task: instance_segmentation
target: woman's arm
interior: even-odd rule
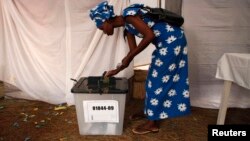
[[[140,32],[143,36],[143,38],[137,46],[136,41],[134,35],[133,35],[128,32],[126,32],[127,40],[128,38],[128,43],[130,50],[127,55],[123,58],[122,63],[122,64],[115,69],[108,72],[107,72],[106,76],[110,77],[116,74],[128,66],[135,56],[145,49],[152,41],[155,37],[155,36],[153,32],[148,26],[149,25],[145,24],[143,20],[138,16],[127,16],[125,20],[126,20],[126,22],[133,25],[139,33]]]
[[[143,39],[140,42],[136,48],[135,38],[134,40],[133,37],[130,38],[128,35],[128,38],[129,46],[132,46],[133,50],[131,50],[127,56],[133,58],[142,51],[152,42],[155,37],[154,32],[153,34],[152,28],[151,30],[145,22],[138,16],[127,16],[125,20],[126,20],[126,22],[131,24],[135,27],[137,31],[143,35]],[[132,36],[134,35],[130,35]]]
[[[127,38],[128,44],[130,50],[129,51],[131,52],[133,50],[137,47],[136,42],[135,36],[132,34],[126,31],[125,32],[125,37]]]

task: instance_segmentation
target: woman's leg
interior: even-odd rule
[[[129,116],[129,119],[133,121],[136,120],[145,119],[146,117],[146,116],[143,111],[142,108],[140,111]]]

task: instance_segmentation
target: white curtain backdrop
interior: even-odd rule
[[[123,28],[116,29],[114,36],[110,37],[102,34],[102,32],[96,29],[95,25],[90,19],[87,11],[102,0],[0,0],[0,80],[13,85],[20,89],[23,93],[8,93],[8,95],[15,97],[43,101],[55,104],[66,102],[70,105],[74,104],[73,95],[70,91],[74,83],[69,78],[78,79],[83,76],[88,76],[93,75],[100,76],[104,71],[115,67],[127,53],[128,49],[123,39]],[[250,53],[250,0],[183,0],[182,7],[182,14],[185,19],[184,28],[187,37],[189,49],[189,61],[190,93],[191,101],[193,106],[209,108],[218,108],[223,87],[223,81],[215,79],[216,66],[217,62],[223,53],[229,52],[236,53]],[[239,86],[233,85],[230,96],[229,107],[250,107],[250,91]],[[129,4],[128,0],[109,0],[110,4],[114,4],[115,13],[120,14],[121,10]],[[135,65],[148,64],[150,59],[152,47],[149,47],[147,55],[144,54],[136,58]],[[125,77],[130,78],[133,74],[133,63],[129,68],[119,74],[118,77]]]
[[[3,28],[4,30],[3,21],[2,7],[2,3],[0,1],[0,80],[2,79],[4,74],[3,75],[4,69],[3,70],[5,62],[4,60],[5,58],[4,49],[3,45],[4,47],[3,33],[4,35]]]
[[[183,0],[182,8],[182,12],[185,19],[184,27],[188,41],[189,51],[190,93],[191,101],[193,106],[203,107],[218,108],[223,87],[223,81],[215,78],[217,62],[224,53],[250,53],[250,0]],[[250,107],[250,90],[244,88],[236,85],[233,85],[231,92],[229,103],[229,107],[240,107],[245,108]]]
[[[9,93],[8,95],[15,97],[42,101],[54,104],[67,102],[69,105],[74,104],[73,94],[69,92],[73,86],[73,82],[70,78],[78,79],[83,76],[100,76],[106,70],[114,68],[122,59],[127,54],[128,48],[122,36],[123,32],[122,28],[115,30],[114,36],[110,37],[103,35],[101,31],[96,28],[94,22],[89,19],[89,10],[103,0],[1,0],[0,3],[0,24],[1,28],[0,37],[0,54],[1,58],[0,63],[0,80],[15,86],[22,91],[19,93]],[[120,1],[110,0],[109,3],[114,5],[115,14],[121,14],[121,10],[128,5],[128,1],[124,0]],[[130,78],[133,74],[132,64],[129,68],[117,75],[117,77],[125,77]]]

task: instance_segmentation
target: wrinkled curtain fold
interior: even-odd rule
[[[1,0],[1,13],[2,18],[1,27],[3,27],[0,34],[2,38],[1,47],[1,75],[0,79],[5,82],[13,85],[20,89],[23,93],[10,93],[9,95],[15,97],[43,101],[54,104],[67,102],[69,105],[74,104],[73,94],[69,91],[73,86],[73,82],[69,78],[79,79],[80,77],[97,76],[101,75],[104,71],[114,68],[119,61],[126,55],[128,49],[123,39],[119,38],[122,33],[122,29],[116,29],[113,37],[108,37],[98,30],[88,16],[88,10],[102,0],[85,1],[87,0],[42,0],[15,0],[11,1],[7,0]],[[110,4],[114,4],[115,11],[118,15],[128,3],[127,1],[115,1],[109,0]],[[119,73],[118,77],[131,77],[133,73],[131,66],[123,72]]]
[[[5,62],[4,71],[4,81],[17,87],[22,91],[26,93],[15,96],[30,99],[35,99],[45,101],[58,103],[64,99],[63,90],[64,85],[65,61],[65,52],[63,48],[65,47],[65,28],[64,4],[59,1],[37,1],[39,0],[31,1],[13,1],[1,0],[3,16],[4,34],[4,46],[6,58],[4,58]],[[53,98],[54,96],[58,98]]]

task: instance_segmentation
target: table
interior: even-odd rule
[[[217,120],[217,124],[224,124],[226,114],[227,110],[227,105],[231,87],[232,83],[233,82],[240,86],[244,87],[245,88],[250,89],[250,54],[244,53],[225,53],[219,60],[217,64],[216,77],[215,75],[216,78],[224,80],[224,84],[223,93],[222,93],[220,106]]]

